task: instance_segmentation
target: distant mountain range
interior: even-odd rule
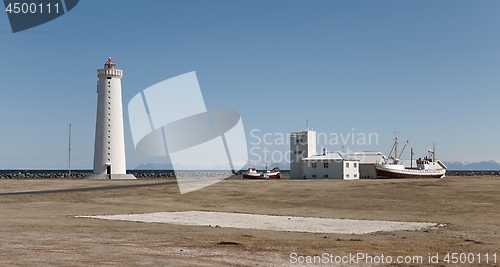
[[[168,163],[142,163],[140,164],[133,169],[135,170],[173,170],[173,165]]]
[[[449,162],[443,162],[447,167],[448,170],[496,170],[500,170],[500,162],[493,160],[488,160],[490,161],[470,162],[463,162],[459,161]]]
[[[500,170],[500,162],[493,160],[488,160],[490,161],[470,162],[457,161],[449,162],[442,162],[447,166],[448,170],[458,170],[456,171],[465,170]],[[164,163],[141,163],[133,170],[173,170],[172,164]],[[269,169],[277,167],[283,170],[289,170],[289,163],[274,163],[269,165]],[[260,170],[265,168],[265,164],[264,163],[260,164],[256,164],[251,166]]]

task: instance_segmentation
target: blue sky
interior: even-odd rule
[[[0,109],[0,169],[62,169],[67,168],[68,124],[72,123],[72,168],[92,169],[96,103],[96,72],[110,56],[124,73],[122,84],[124,108],[133,96],[157,82],[195,70],[207,108],[226,108],[236,110],[241,114],[249,143],[255,143],[267,133],[269,145],[259,144],[254,151],[287,151],[289,146],[280,144],[280,136],[293,131],[305,130],[307,118],[310,127],[329,136],[376,133],[379,139],[368,144],[326,144],[328,150],[377,150],[387,154],[391,149],[394,130],[402,140],[408,139],[417,156],[424,156],[427,149],[436,143],[438,157],[445,161],[500,160],[499,124],[500,104],[500,1],[147,1],[106,0],[102,1],[82,1],[66,15],[35,28],[12,34],[6,12],[0,12],[0,89],[2,93]],[[127,167],[131,169],[143,162],[162,163],[163,159],[142,156],[135,152],[125,111],[125,140],[127,155]]]

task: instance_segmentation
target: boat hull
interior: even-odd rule
[[[423,179],[421,178],[437,179],[445,177],[446,170],[433,170],[431,171],[427,170],[405,169],[399,170],[393,169],[389,169],[377,166],[376,169],[378,178],[396,178],[400,179],[405,178],[414,178]]]
[[[243,176],[244,179],[280,179],[280,177],[279,172],[272,172],[270,173],[244,173]]]

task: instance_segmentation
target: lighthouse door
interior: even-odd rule
[[[106,167],[107,167],[106,171],[107,175],[111,175],[111,165],[107,165]]]

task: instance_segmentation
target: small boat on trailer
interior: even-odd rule
[[[413,158],[411,159],[412,165],[411,167],[406,167],[400,163],[400,160],[397,154],[397,150],[398,140],[396,136],[395,143],[393,147],[394,151],[394,157],[391,157],[392,161],[390,163],[388,158],[385,163],[379,164],[376,165],[377,177],[380,178],[441,178],[445,177],[446,169],[445,164],[440,161],[435,159],[435,145],[433,150],[428,150],[431,156],[416,160],[416,167],[413,167]],[[401,155],[405,148],[406,144],[405,145],[399,156]],[[411,154],[413,157],[413,150]]]
[[[267,164],[266,166],[266,170],[263,172],[257,172],[256,168],[248,168],[247,172],[245,173],[243,173],[243,179],[280,179],[280,172],[273,169],[273,171],[269,171],[268,168]]]

